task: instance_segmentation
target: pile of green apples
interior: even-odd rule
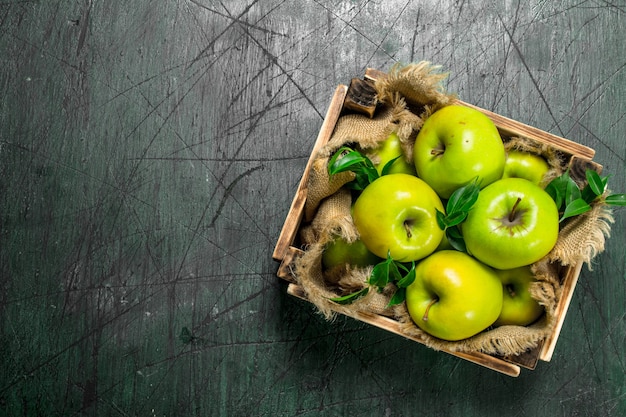
[[[470,337],[492,326],[532,324],[543,314],[543,307],[530,295],[529,288],[534,279],[530,266],[550,252],[558,238],[560,214],[556,203],[546,190],[542,181],[550,166],[540,155],[518,151],[506,151],[497,127],[480,111],[461,105],[449,105],[440,109],[427,118],[415,139],[412,163],[403,158],[398,136],[392,133],[374,152],[371,159],[358,152],[338,152],[328,165],[342,165],[355,172],[364,170],[370,178],[354,181],[355,199],[352,208],[352,216],[360,239],[349,243],[338,238],[326,246],[323,255],[323,264],[327,269],[343,263],[358,266],[375,265],[370,283],[381,287],[392,281],[399,285],[393,303],[404,302],[412,319],[424,332],[441,339],[455,341]],[[357,293],[337,298],[336,302],[349,302],[366,293],[368,287]]]

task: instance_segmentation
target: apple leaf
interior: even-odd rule
[[[405,288],[412,284],[414,281],[416,277],[415,268],[415,264],[413,261],[411,268],[408,270],[406,275],[397,281],[397,286],[400,288]]]
[[[359,152],[349,147],[344,146],[335,152],[330,159],[328,165],[328,172],[330,176],[343,172],[350,171],[356,175],[355,180],[349,183],[350,187],[356,190],[362,190],[368,185],[380,176],[374,165],[370,159]]]
[[[585,201],[581,198],[572,201],[568,204],[566,206],[562,216],[560,222],[567,218],[582,214],[590,210],[591,206]]]
[[[358,291],[348,294],[344,296],[330,298],[330,300],[339,304],[350,304],[360,298],[366,295],[369,291],[369,287],[364,287]]]
[[[438,225],[441,230],[445,230],[447,226],[446,222],[447,222],[446,216],[445,213],[441,212],[440,210],[436,209],[436,218]]]
[[[589,183],[582,189],[581,194],[581,198],[587,202],[590,203],[595,200],[598,196],[592,189]]]
[[[355,167],[359,166],[364,163],[364,157],[358,152],[348,147],[342,147],[330,158],[328,166],[328,171],[330,175],[336,174],[342,172],[351,170]]]
[[[566,172],[552,180],[546,187],[545,190],[552,198],[555,202],[558,208],[561,208],[565,199],[566,191],[569,180],[569,174],[567,170]]]
[[[411,267],[408,269],[401,265],[401,268],[406,271],[406,276],[402,277],[396,281],[397,289],[394,294],[391,298],[387,306],[387,308],[401,303],[405,301],[406,297],[406,288],[411,285],[414,281],[416,277],[415,262],[412,262]]]
[[[397,279],[401,276],[398,267],[389,254],[388,253],[387,259],[381,262],[374,266],[372,273],[368,281],[369,284],[377,287],[380,289],[384,288],[389,282]]]
[[[607,196],[605,199],[606,204],[617,206],[626,206],[626,194],[614,194]]]
[[[480,189],[478,185],[477,178],[475,180],[455,190],[451,195],[446,204],[446,215],[438,210],[437,209],[436,217],[438,225],[442,231],[452,227],[457,226],[465,220],[470,210],[477,200]]]
[[[590,210],[592,202],[603,196],[607,188],[609,176],[602,177],[595,170],[587,169],[585,173],[587,183],[581,191],[576,183],[570,176],[568,170],[558,177],[554,179],[546,186],[545,190],[554,200],[561,215],[560,222],[568,218],[582,214]],[[622,206],[626,206],[626,194],[612,194],[605,197],[603,201],[608,205]]]
[[[604,193],[608,178],[608,177],[602,178],[595,170],[588,169],[585,174],[588,182],[588,186],[595,196],[600,196]]]
[[[446,229],[445,233],[449,243],[453,248],[459,251],[467,253],[467,249],[462,235],[457,225]]]
[[[406,288],[402,287],[396,290],[394,294],[391,298],[387,305],[387,307],[389,307],[400,304],[405,301],[406,297]]]
[[[588,183],[582,192],[582,197],[587,203],[591,203],[595,198],[600,197],[605,193],[609,177],[609,176],[602,177],[595,171],[590,169],[586,171],[586,176]],[[609,205],[620,206],[626,206],[626,194],[610,194],[604,198],[604,202]]]
[[[458,225],[464,221],[467,217],[468,213],[467,211],[457,211],[455,212],[451,212],[453,213],[447,216],[446,215],[445,222],[446,228],[453,227]]]
[[[388,161],[383,167],[381,171],[381,176],[387,175],[390,172],[394,162],[399,159],[402,155],[400,155]]]
[[[468,212],[477,200],[480,188],[478,184],[478,177],[475,180],[459,188],[452,193],[446,204],[446,212],[450,215],[457,212]]]
[[[565,189],[565,196],[564,200],[566,207],[574,201],[581,199],[581,192],[578,186],[575,181],[568,176]]]
[[[467,252],[464,240],[458,226],[466,219],[471,209],[477,200],[480,190],[478,177],[471,182],[459,188],[452,193],[446,204],[446,214],[436,209],[436,218],[439,228],[444,231],[449,242],[453,248],[460,251]]]

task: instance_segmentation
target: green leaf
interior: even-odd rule
[[[457,226],[455,226],[450,228],[446,229],[446,236],[451,246],[455,249],[462,252],[468,252],[462,235],[460,231]]]
[[[554,200],[560,212],[564,204],[563,214],[560,221],[578,215],[585,213],[591,209],[590,204],[597,198],[601,196],[605,193],[609,177],[610,176],[602,177],[595,170],[588,169],[584,172],[588,183],[581,191],[575,182],[569,175],[569,170],[553,180],[546,186],[545,190]],[[606,197],[604,201],[609,205],[626,206],[626,194],[614,194]]]
[[[582,192],[582,198],[588,203],[592,203],[595,199],[604,194],[608,181],[609,176],[602,177],[595,171],[587,169],[586,173],[587,181],[587,185],[583,188]]]
[[[405,288],[412,284],[416,278],[415,263],[413,262],[412,266],[409,270],[406,275],[399,280],[398,280],[396,285],[400,288]]]
[[[389,263],[385,261],[374,266],[368,282],[371,285],[379,287],[384,287],[388,283],[389,279]]]
[[[342,147],[333,155],[329,161],[328,171],[331,176],[338,173],[353,170],[354,168],[364,164],[365,157],[358,152],[347,147]]]
[[[401,270],[405,273],[404,274],[408,273],[411,269],[412,268],[414,268],[414,261],[412,261],[411,264],[405,263],[396,262],[396,264],[399,270]]]
[[[394,294],[387,305],[387,307],[391,307],[395,305],[397,305],[405,301],[406,297],[406,288],[398,288],[395,292]]]
[[[437,209],[436,210],[436,218],[438,225],[441,230],[446,230],[447,227],[446,216],[444,213]]]
[[[448,215],[452,215],[459,211],[464,212],[468,212],[476,201],[478,197],[480,188],[479,187],[476,178],[475,180],[455,190],[447,201],[446,210]]]
[[[626,206],[626,194],[614,194],[610,195],[605,198],[605,202],[610,205],[619,206]]]
[[[369,291],[369,287],[365,287],[360,290],[353,293],[348,294],[344,296],[330,298],[328,299],[339,304],[345,305],[346,304],[350,304],[362,297],[366,295]]]
[[[398,265],[396,262],[391,259],[390,258],[389,265],[389,278],[388,282],[397,281],[401,280],[402,279],[402,275],[399,270]]]
[[[446,230],[448,238],[449,237],[451,237],[457,239],[462,238],[462,235],[460,229],[457,227],[452,227]]]
[[[370,159],[359,152],[348,147],[342,147],[329,159],[328,170],[330,176],[343,172],[350,171],[355,174],[355,179],[347,184],[348,187],[357,190],[362,190],[379,177],[378,172]]]
[[[444,231],[451,227],[457,226],[465,220],[471,208],[475,203],[477,201],[480,189],[478,185],[477,178],[475,180],[455,190],[447,201],[446,208],[447,215],[437,210],[436,217],[439,228]]]
[[[596,196],[601,196],[604,192],[606,184],[597,172],[591,169],[587,169],[585,174],[590,188]]]
[[[581,192],[581,198],[589,204],[595,200],[598,196],[591,188],[591,187],[588,183],[583,189]]]
[[[347,184],[346,185],[347,187],[355,190],[360,191],[364,190],[370,183],[370,181],[367,175],[362,175],[358,174],[362,171],[358,171],[358,172],[359,173],[355,172],[357,174],[354,180]]]
[[[396,157],[387,162],[383,167],[381,171],[381,176],[387,175],[390,171],[394,162],[399,159],[402,155],[400,155]]]
[[[373,167],[370,169],[366,169],[364,170],[365,172],[369,183],[371,183],[377,179],[379,178],[379,176],[378,171],[374,168]]]
[[[565,200],[567,185],[569,181],[569,175],[568,170],[560,176],[555,178],[546,186],[545,190],[552,198],[555,202],[558,208],[561,208]]]
[[[368,281],[369,284],[377,287],[380,289],[384,288],[389,282],[398,279],[401,275],[396,264],[388,252],[387,259],[375,265],[372,271],[372,273]]]
[[[582,214],[590,210],[591,206],[585,201],[581,198],[574,200],[567,205],[561,218],[560,221],[562,221],[567,218]]]
[[[445,218],[445,224],[448,228],[451,227],[456,226],[463,222],[467,217],[468,213],[467,211],[456,211],[458,212],[454,212],[450,215]]]
[[[581,199],[581,192],[576,182],[568,176],[567,179],[565,197],[565,203],[566,207],[572,203],[573,201]]]
[[[388,306],[399,304],[405,300],[405,290],[415,279],[415,262],[411,262],[410,267],[402,263],[394,261],[388,252],[387,259],[374,266],[372,273],[368,281],[370,285],[377,287],[379,292],[382,292],[386,285],[390,282],[395,282],[398,288],[389,302]]]

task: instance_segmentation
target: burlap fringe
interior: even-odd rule
[[[602,200],[599,200],[593,204],[591,210],[581,215],[568,219],[567,223],[561,228],[556,245],[548,255],[548,259],[553,262],[558,262],[566,266],[572,266],[582,261],[587,264],[588,269],[592,271],[592,259],[605,250],[605,244],[606,238],[610,237],[611,225],[614,221],[612,211],[609,206],[602,202]]]
[[[394,65],[389,72],[387,77],[377,80],[375,84],[378,99],[383,102],[392,102],[397,100],[397,96],[405,98],[408,103],[413,106],[424,106],[428,114],[443,106],[450,104],[457,96],[446,92],[441,83],[447,78],[448,73],[441,73],[441,66],[435,65],[426,61],[418,63],[404,66],[400,64]]]
[[[336,236],[340,236],[348,242],[354,242],[358,237],[358,233],[354,225],[350,211],[352,202],[351,192],[347,189],[341,187],[338,191],[324,199],[317,207],[316,215],[313,220],[309,225],[303,227],[301,231],[301,237],[304,242],[309,243],[317,242],[325,244]]]
[[[391,284],[381,293],[372,289],[363,297],[350,305],[340,305],[329,299],[356,291],[366,286],[372,268],[339,268],[329,271],[323,271],[321,260],[324,246],[338,235],[351,242],[359,237],[351,216],[351,192],[342,186],[354,178],[350,172],[338,175],[329,180],[327,166],[330,156],[343,145],[354,145],[363,150],[373,149],[393,131],[400,137],[407,160],[411,160],[413,142],[425,119],[437,109],[451,103],[455,99],[454,95],[445,93],[440,84],[446,75],[439,72],[439,67],[423,62],[403,67],[394,67],[386,78],[375,83],[377,94],[383,105],[373,118],[354,114],[340,117],[328,144],[318,152],[310,173],[304,223],[301,233],[301,239],[306,247],[304,254],[295,261],[294,272],[307,297],[324,317],[331,320],[339,313],[348,314],[359,311],[390,316],[399,322],[404,332],[436,350],[465,351],[479,351],[490,354],[516,355],[535,347],[554,327],[556,307],[561,296],[560,272],[564,266],[574,265],[582,261],[590,265],[593,258],[604,249],[605,238],[609,236],[613,218],[609,209],[601,202],[594,203],[593,211],[570,220],[561,230],[557,244],[550,254],[532,266],[536,279],[530,293],[545,308],[546,314],[531,326],[503,326],[489,329],[473,337],[457,342],[444,341],[426,334],[413,323],[404,303],[389,309],[386,305],[396,288]],[[545,182],[563,173],[565,169],[563,155],[544,144],[525,138],[504,138],[506,150],[516,149],[539,154],[547,160],[551,167]]]

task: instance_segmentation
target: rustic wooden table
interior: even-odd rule
[[[367,67],[387,70],[396,63],[429,60],[451,72],[445,86],[466,101],[592,147],[616,191],[626,192],[626,50],[624,46],[625,2],[469,2],[237,0],[125,1],[9,1],[0,3],[0,277],[0,415],[15,416],[475,416],[626,416],[626,307],[625,211],[617,209],[612,238],[590,269],[584,268],[552,360],[514,379],[346,318],[327,323],[309,304],[287,295],[271,253],[335,87],[363,74]]]

